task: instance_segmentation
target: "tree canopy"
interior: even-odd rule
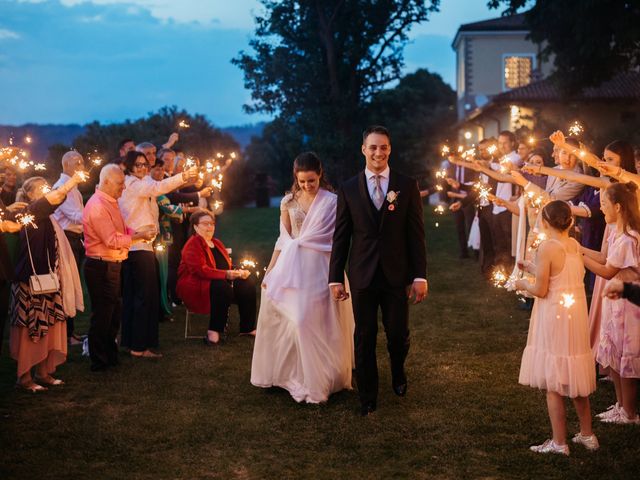
[[[315,150],[326,160],[327,170],[336,178],[342,178],[356,170],[359,155],[360,133],[364,126],[366,105],[378,91],[401,77],[403,62],[403,49],[408,40],[407,36],[412,26],[428,20],[430,13],[437,11],[439,0],[262,0],[265,13],[256,17],[256,30],[250,43],[253,53],[241,52],[234,61],[244,72],[245,84],[252,93],[252,102],[244,107],[250,112],[264,112],[276,115],[277,119],[273,128],[265,128],[265,135],[278,129],[280,139],[288,138],[284,145],[292,146],[299,152],[301,148]],[[288,152],[290,162],[295,152]]]

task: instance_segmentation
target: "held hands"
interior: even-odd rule
[[[410,287],[407,287],[407,296],[409,300],[413,299],[412,304],[416,304],[421,302],[427,297],[428,293],[428,283],[425,281],[414,281]]]
[[[211,196],[212,192],[212,191],[211,187],[206,187],[204,188],[198,192],[200,198],[207,198]]]
[[[615,166],[608,163],[600,161],[595,166],[602,174],[610,177],[617,178],[621,175],[623,170],[622,167]]]
[[[15,233],[21,230],[22,225],[19,223],[7,220],[5,221],[0,221],[0,232]]]
[[[333,299],[337,301],[343,301],[348,299],[349,298],[349,294],[346,290],[344,284],[338,284],[336,285],[331,285],[330,288]]]
[[[533,165],[529,164],[526,164],[521,167],[521,172],[522,172],[535,175],[541,175],[541,171],[542,167],[540,166]]]
[[[250,276],[251,272],[247,270],[241,269],[236,269],[232,270],[227,270],[226,272],[226,276],[227,280],[247,279]]]
[[[140,229],[136,231],[132,237],[133,240],[139,242],[151,242],[156,236],[156,231],[155,226],[147,226]]]
[[[456,201],[449,206],[449,209],[453,212],[459,211],[462,205],[461,201]]]
[[[621,298],[623,292],[624,286],[623,282],[617,279],[611,279],[606,285],[603,292],[603,297],[607,297],[611,299],[617,299]]]
[[[459,182],[452,178],[446,178],[446,182],[453,188],[457,190],[461,189],[460,188],[460,182]]]
[[[20,211],[26,208],[29,205],[25,202],[15,202],[10,205],[5,207],[5,210],[14,213],[12,212]]]

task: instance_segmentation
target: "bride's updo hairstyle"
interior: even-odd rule
[[[542,218],[548,223],[551,228],[562,232],[569,229],[573,223],[573,218],[570,206],[567,202],[560,200],[555,200],[547,204],[542,211]]]
[[[295,196],[300,190],[297,179],[297,174],[300,172],[307,172],[312,171],[319,175],[320,179],[319,183],[321,188],[333,192],[334,190],[332,186],[326,180],[320,159],[315,152],[310,151],[308,152],[304,152],[300,154],[295,158],[293,166],[293,183],[291,189],[291,193]]]

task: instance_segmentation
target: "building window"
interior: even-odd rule
[[[527,85],[531,82],[531,76],[533,68],[533,56],[512,56],[504,56],[504,84],[507,89],[511,89],[521,87]]]

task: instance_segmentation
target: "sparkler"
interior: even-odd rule
[[[443,205],[439,205],[434,209],[434,213],[438,214],[439,215],[443,215],[445,212],[444,206]]]
[[[25,143],[29,144],[33,143],[31,142],[33,141],[31,136],[29,135],[27,135],[24,139]]]
[[[19,214],[17,215],[16,216],[16,220],[25,227],[30,226],[35,229],[39,228],[36,226],[35,221],[35,216],[31,214]]]
[[[562,293],[562,299],[559,303],[563,306],[568,309],[573,305],[575,304],[575,299],[573,294],[566,293]]]
[[[568,129],[569,133],[569,136],[580,136],[583,132],[584,130],[581,124],[576,120],[571,125]]]
[[[528,142],[530,145],[534,145],[536,143],[536,139],[532,136],[530,136],[528,140]]]
[[[464,148],[461,144],[459,147],[458,145],[457,151],[458,153],[462,153],[464,150]]]
[[[260,272],[257,268],[258,264],[257,262],[251,259],[242,259],[244,260],[240,261],[240,265],[243,269],[248,270],[253,270],[257,277],[259,277],[260,273]]]
[[[541,232],[536,235],[536,237],[529,248],[530,251],[533,250],[537,249],[540,245],[541,243],[547,239],[547,235],[545,233]]]
[[[51,192],[51,188],[49,185],[45,184],[43,185],[42,185],[40,189],[42,193],[46,195],[47,194]]]
[[[437,171],[435,175],[436,178],[439,179],[443,179],[447,177],[447,173],[446,169],[442,169],[438,171]]]
[[[497,151],[497,147],[494,143],[493,145],[491,145],[487,148],[487,152],[491,155],[493,156],[496,152]]]
[[[436,185],[436,191],[440,192],[443,191],[443,187],[440,185]]]
[[[491,278],[493,285],[498,288],[504,288],[506,283],[508,279],[508,277],[502,268],[498,268],[493,271]]]
[[[162,243],[158,243],[157,245],[156,243],[155,250],[157,252],[164,252],[166,248],[164,244]]]
[[[444,145],[442,148],[441,153],[443,157],[450,153],[450,147],[448,145]]]
[[[184,120],[180,120],[178,124],[178,127],[181,128],[186,128],[184,129],[190,128],[190,125]]]

